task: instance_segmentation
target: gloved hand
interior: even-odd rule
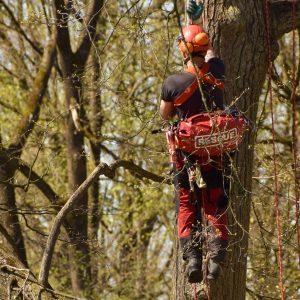
[[[187,11],[189,18],[193,20],[194,21],[200,18],[201,15],[203,11],[203,4],[201,1],[198,5],[195,1],[196,0],[189,0],[189,2],[188,6]]]
[[[223,111],[222,109],[221,115],[233,115],[231,116],[236,117],[241,116],[241,112],[234,106],[224,106]]]
[[[250,130],[254,131],[256,130],[256,126],[254,122],[249,118],[235,106],[234,105],[232,106],[226,106],[222,112],[221,114],[230,115],[234,117],[243,117],[245,120],[247,124],[247,126]]]

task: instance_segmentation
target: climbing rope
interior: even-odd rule
[[[272,63],[270,29],[270,20],[269,13],[268,0],[265,1],[266,25],[267,34],[268,56],[268,64],[269,62],[268,71],[268,86],[270,101],[270,106],[272,125],[272,146],[273,154],[274,176],[275,195],[276,207],[276,217],[277,231],[278,251],[279,259],[280,279],[280,283],[281,299],[284,300],[285,296],[284,294],[283,277],[282,251],[281,237],[280,220],[279,202],[278,187],[277,167],[276,158],[276,153],[275,144],[276,142],[275,137],[274,114],[273,108],[272,85],[272,69],[273,65]]]
[[[292,40],[293,62],[292,79],[293,87],[292,95],[293,103],[293,119],[292,130],[293,142],[292,140],[293,148],[294,171],[295,198],[296,218],[297,243],[298,247],[298,261],[300,267],[300,243],[299,220],[299,189],[298,166],[298,154],[296,128],[297,121],[296,118],[296,90],[297,86],[296,73],[296,61],[295,40],[296,22],[295,18],[296,10],[296,3],[294,0],[292,3]]]
[[[188,26],[190,22],[187,12],[188,4],[188,0],[186,0],[185,3],[185,26]],[[194,296],[194,300],[197,300],[197,285],[195,282],[193,285]],[[197,2],[198,4],[198,1]]]
[[[189,0],[185,1],[185,23],[184,21],[185,25],[186,27],[189,23],[189,18],[187,12],[188,5],[188,1]]]
[[[194,294],[194,300],[197,300],[197,290],[196,283],[193,284]]]
[[[204,200],[202,204],[203,206],[202,213],[203,225],[202,223],[203,228],[202,229],[204,233],[204,238],[206,253],[205,258],[203,262],[205,266],[204,269],[204,274],[203,274],[205,286],[206,286],[206,295],[208,300],[211,300],[211,293],[209,283],[207,276],[208,275],[209,257],[209,238],[210,240],[209,233],[209,228],[208,219],[206,214],[205,211],[207,211],[205,202]],[[204,194],[205,190],[201,189],[201,198],[204,199],[205,199]],[[203,242],[202,248],[204,251],[204,244]]]

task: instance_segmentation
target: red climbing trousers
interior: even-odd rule
[[[195,241],[194,235],[199,233],[199,227],[202,232],[205,228],[206,239],[213,240],[227,241],[228,237],[226,211],[228,200],[229,185],[228,170],[228,162],[225,161],[225,157],[211,157],[210,160],[189,156],[189,159],[195,167],[196,163],[200,168],[202,177],[206,187],[199,188],[196,184],[193,193],[191,190],[188,167],[184,160],[184,154],[178,150],[177,156],[177,160],[174,166],[174,180],[176,196],[176,201],[178,220],[178,234],[181,246],[184,249],[188,243],[189,252],[196,253],[191,246],[191,243]],[[183,258],[186,259],[190,254],[183,251]]]

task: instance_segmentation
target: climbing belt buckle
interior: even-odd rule
[[[195,191],[195,187],[194,185],[196,182],[196,174],[194,164],[191,163],[187,157],[184,157],[184,162],[186,170],[187,170],[189,182],[190,188],[190,193],[193,193]]]
[[[195,172],[195,181],[199,188],[202,189],[206,188],[207,186],[202,176],[201,169],[202,168],[198,165],[196,165]]]
[[[195,190],[195,188],[194,184],[196,183],[196,172],[194,168],[188,168],[188,175],[189,179],[190,187],[191,192],[194,192]]]
[[[185,157],[185,159],[184,159],[188,174],[190,186],[191,193],[192,191],[193,193],[195,189],[194,184],[196,183],[199,188],[202,189],[206,188],[207,186],[202,176],[201,169],[200,165],[191,163],[187,160],[189,159]]]

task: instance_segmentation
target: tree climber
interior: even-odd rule
[[[183,258],[187,264],[187,276],[190,283],[202,282],[202,273],[207,270],[207,279],[216,279],[220,271],[220,267],[224,261],[228,242],[228,234],[226,226],[226,208],[228,200],[229,181],[225,173],[229,170],[226,155],[210,156],[205,158],[176,149],[174,163],[174,182],[176,194],[176,203],[178,215],[178,234],[181,248],[183,252]],[[169,76],[164,82],[161,95],[160,115],[165,124],[177,114],[179,122],[198,114],[219,109],[224,110],[223,99],[224,77],[225,70],[223,62],[215,56],[212,49],[209,45],[208,35],[204,32],[201,26],[192,24],[183,28],[183,34],[178,40],[186,68],[184,72]],[[208,245],[209,260],[206,268],[202,267],[201,235],[197,229],[202,222],[206,228],[205,232]],[[190,19],[195,20],[199,18],[203,9],[202,4],[198,5],[194,1],[190,0],[188,11]],[[201,83],[201,89],[198,84],[198,79]],[[196,83],[196,88],[191,87]],[[192,181],[196,182],[191,186]]]

